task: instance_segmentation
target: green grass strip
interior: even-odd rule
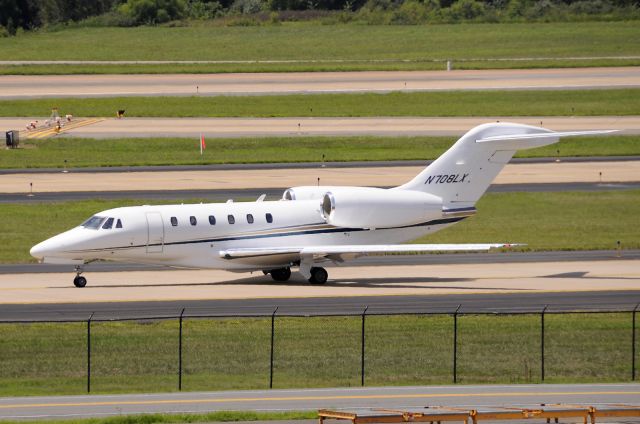
[[[640,189],[632,191],[531,193],[527,192],[511,193],[490,193],[483,196],[477,204],[478,214],[473,217],[428,237],[421,238],[415,242],[442,243],[463,243],[488,242],[526,243],[524,250],[580,250],[615,249],[618,240],[625,249],[640,249],[640,226],[635,224],[640,213]]]
[[[118,109],[125,109],[127,117],[329,117],[432,116],[440,117],[455,116],[565,116],[640,115],[640,89],[598,90],[455,91],[437,92],[337,94],[252,96],[174,97],[62,98],[15,100],[0,101],[0,116],[8,117],[21,116],[49,116],[52,107],[58,107],[61,114],[91,117],[113,117]]]
[[[0,150],[0,169],[37,168],[61,168],[65,166],[72,168],[95,167],[163,165],[190,165],[256,163],[286,163],[309,162],[332,161],[340,162],[363,161],[429,160],[437,158],[456,141],[455,137],[276,137],[251,139],[207,139],[207,148],[201,157],[199,149],[199,140],[183,138],[103,139],[58,138],[39,140],[25,140],[21,142],[23,149]],[[606,137],[568,138],[555,145],[520,152],[516,157],[557,157],[578,156],[627,156],[640,155],[640,136],[610,136]]]
[[[411,71],[444,70],[446,66],[446,61],[419,60],[415,61],[393,60],[381,61],[372,60],[361,62],[339,62],[333,61],[319,62],[315,61],[290,63],[286,62],[280,63],[265,62],[204,64],[172,64],[72,65],[68,64],[44,65],[0,65],[0,75],[73,75],[126,74],[191,74],[291,72],[330,72],[385,71]],[[499,69],[529,69],[607,67],[640,66],[640,59],[611,57],[599,59],[568,59],[562,58],[538,60],[475,60],[452,62],[455,70]]]
[[[624,249],[640,249],[640,228],[637,224],[637,218],[640,214],[640,190],[624,191],[588,192],[488,193],[477,204],[478,214],[449,228],[415,241],[433,243],[463,243],[488,242],[528,243],[524,250],[581,250],[614,249],[619,239]],[[5,242],[0,245],[0,263],[35,262],[28,252],[31,247],[44,239],[76,226],[96,212],[120,206],[148,204],[148,200],[89,200],[68,202],[40,204],[0,204],[0,233],[4,235]],[[205,201],[207,199],[195,199],[185,203]],[[164,203],[181,203],[179,200]]]
[[[271,317],[215,319],[185,319],[183,323],[183,391],[251,389],[268,389],[270,378]],[[362,322],[360,316],[311,317],[276,317],[274,339],[273,388],[336,387],[358,387],[361,380],[361,340]],[[120,322],[93,322],[91,328],[91,347],[92,393],[168,392],[178,390],[178,319],[160,321]],[[0,324],[3,347],[0,351],[0,396],[84,394],[86,390],[86,322],[59,324]],[[450,314],[428,316],[366,316],[365,381],[366,386],[448,384],[452,382],[453,344],[453,319]],[[618,313],[546,315],[545,320],[545,383],[623,382],[631,380],[631,317],[629,312]],[[458,382],[465,384],[497,384],[540,383],[540,315],[536,314],[503,316],[465,315],[458,317]]]
[[[571,22],[549,23],[408,25],[364,25],[354,24],[322,25],[314,22],[284,23],[280,25],[223,27],[210,23],[186,27],[164,27],[144,26],[133,28],[71,28],[58,31],[33,31],[14,37],[4,38],[0,44],[0,56],[6,60],[166,60],[289,60],[297,61],[328,60],[407,60],[426,61],[435,59],[542,58],[638,56],[638,21],[616,22]],[[316,70],[334,69],[330,64],[318,63]]]
[[[216,412],[197,414],[153,414],[121,415],[112,417],[100,418],[86,418],[59,420],[47,420],[47,424],[170,424],[193,423],[229,422],[248,421],[302,420],[317,419],[317,411],[266,412],[240,411],[218,411]],[[7,420],[3,420],[2,424],[41,424],[42,420],[23,420],[17,421]]]

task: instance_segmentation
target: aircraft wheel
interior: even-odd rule
[[[312,267],[310,270],[311,276],[308,281],[312,284],[325,284],[328,278],[328,274],[326,270],[324,268],[320,267]]]
[[[85,287],[87,283],[87,281],[85,277],[80,276],[76,276],[73,281],[74,285],[79,288]]]
[[[284,268],[276,269],[270,271],[271,276],[273,280],[282,282],[287,281],[288,281],[291,275],[291,271],[289,267]]]

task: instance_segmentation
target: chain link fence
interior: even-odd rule
[[[62,322],[0,321],[0,395],[73,394],[88,392],[141,392],[281,388],[491,383],[592,382],[636,381],[637,345],[636,309],[627,311],[553,312],[545,309],[537,312],[463,313],[459,312],[414,314],[368,314],[365,307],[358,315],[278,315],[277,310],[266,316],[223,316],[182,314],[174,317],[153,317],[142,319],[99,320],[89,316],[85,321]]]

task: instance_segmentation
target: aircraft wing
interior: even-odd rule
[[[259,267],[271,265],[276,266],[285,266],[290,263],[306,261],[317,262],[330,261],[339,262],[369,255],[384,255],[402,253],[458,252],[469,251],[486,251],[495,248],[519,246],[515,244],[495,243],[486,243],[484,244],[407,244],[385,245],[337,245],[298,247],[248,248],[227,249],[219,252],[221,258]]]

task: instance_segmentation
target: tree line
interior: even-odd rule
[[[408,24],[465,22],[551,21],[597,19],[640,19],[640,0],[0,0],[0,36],[14,35],[23,31],[60,25],[77,24],[89,26],[129,26],[162,24],[167,22],[224,18],[231,16],[250,16],[254,22],[315,19],[328,17],[338,22],[356,21],[371,24]]]

